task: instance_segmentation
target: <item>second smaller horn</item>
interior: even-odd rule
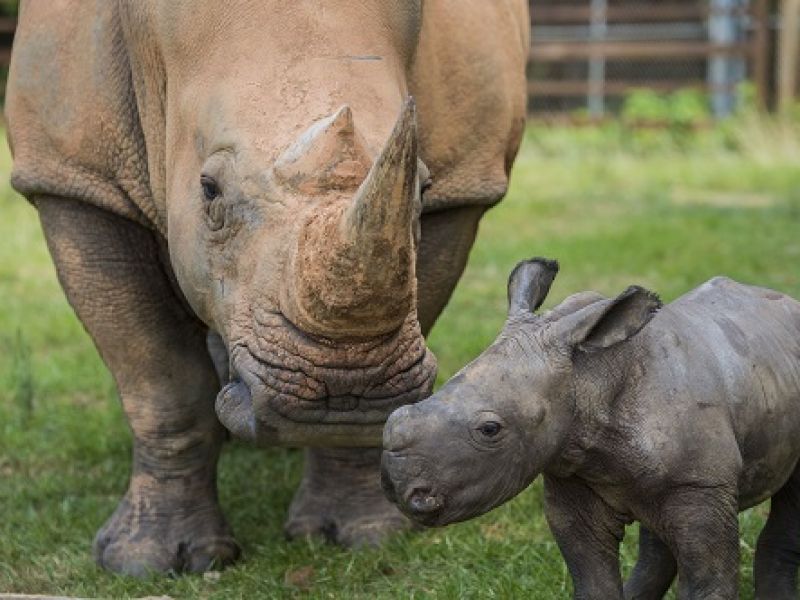
[[[419,213],[419,184],[417,174],[417,148],[416,113],[413,99],[408,98],[388,140],[349,204],[334,203],[313,213],[305,225],[298,243],[298,250],[292,265],[291,282],[285,309],[287,316],[306,331],[331,338],[375,336],[391,332],[402,324],[416,304],[414,223]]]

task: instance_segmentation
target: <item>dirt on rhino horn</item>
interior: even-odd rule
[[[413,99],[408,98],[388,140],[350,203],[332,203],[327,210],[316,211],[306,223],[300,236],[283,305],[284,314],[304,331],[333,339],[381,336],[397,329],[415,305],[414,241],[413,226],[420,213],[419,186],[417,179],[417,147],[416,112]]]

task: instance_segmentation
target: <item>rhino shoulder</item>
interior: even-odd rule
[[[14,157],[12,185],[29,200],[44,195],[70,198],[88,202],[151,227],[157,218],[150,201],[145,145],[140,125],[118,5],[113,2],[86,2],[82,0],[61,0],[52,2],[33,2],[23,5],[16,34],[9,73],[6,108],[9,140]]]
[[[529,50],[529,20],[527,0],[426,0],[423,11],[422,28],[410,79],[411,92],[417,99],[421,156],[431,171],[434,180],[424,199],[424,211],[440,210],[459,205],[492,205],[502,199],[507,190],[508,177],[524,132],[527,97],[525,69]]]

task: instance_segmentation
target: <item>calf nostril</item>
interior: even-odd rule
[[[437,511],[442,507],[442,503],[439,497],[431,493],[430,489],[424,488],[418,488],[413,491],[409,500],[409,506],[414,513],[423,514],[431,513]]]

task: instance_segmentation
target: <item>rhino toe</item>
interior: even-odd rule
[[[220,512],[210,507],[189,509],[185,507],[166,507],[157,499],[150,498],[151,503],[133,502],[129,492],[122,501],[116,511],[98,533],[94,543],[94,557],[99,566],[110,571],[134,577],[142,578],[157,574],[199,573],[224,567],[234,562],[241,554],[240,547],[232,536]]]

